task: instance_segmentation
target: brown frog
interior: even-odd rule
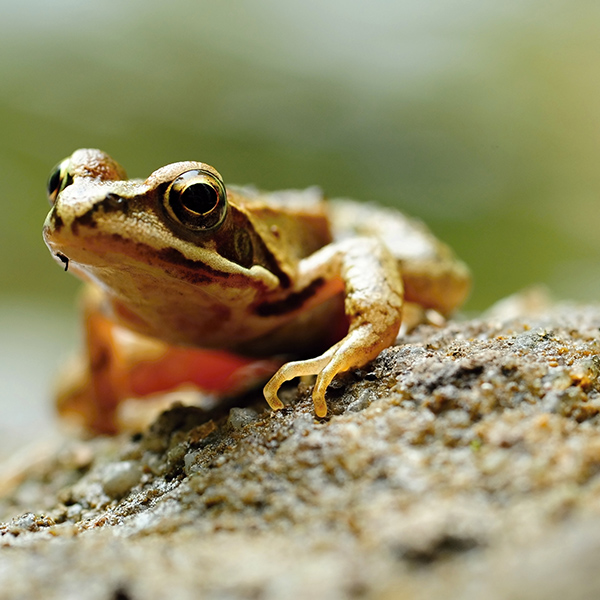
[[[390,209],[346,200],[325,200],[319,190],[264,192],[247,187],[227,186],[215,168],[201,162],[180,162],[161,167],[144,180],[129,180],[121,166],[100,150],[80,149],[57,166],[49,179],[48,194],[52,207],[44,226],[44,240],[59,263],[95,289],[87,294],[86,322],[88,357],[76,385],[79,405],[95,406],[85,418],[87,425],[100,430],[115,428],[110,418],[102,419],[99,413],[113,411],[123,397],[137,395],[126,375],[143,340],[159,358],[171,347],[175,353],[172,363],[181,366],[186,349],[224,350],[246,357],[292,356],[300,360],[258,363],[272,373],[279,367],[263,389],[267,403],[275,410],[283,407],[277,391],[286,380],[305,375],[317,375],[312,395],[316,416],[327,415],[326,388],[338,373],[365,365],[396,339],[407,304],[447,315],[463,302],[471,283],[467,267],[420,223]]]

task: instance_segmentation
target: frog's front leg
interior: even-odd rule
[[[270,406],[276,410],[284,406],[276,394],[283,383],[298,376],[318,375],[313,392],[313,399],[316,415],[323,418],[327,413],[325,390],[338,373],[363,366],[394,342],[402,320],[403,286],[397,263],[385,246],[374,238],[353,238],[326,246],[300,263],[300,278],[309,281],[322,277],[328,281],[339,280],[343,286],[345,299],[345,312],[349,322],[349,329],[346,336],[323,354],[312,359],[287,363],[281,367],[264,388],[264,395]]]

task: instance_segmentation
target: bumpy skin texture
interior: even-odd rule
[[[447,315],[465,299],[469,286],[469,271],[424,226],[392,210],[343,200],[325,202],[318,189],[264,193],[249,188],[225,187],[217,171],[207,164],[189,161],[161,167],[145,180],[128,180],[122,167],[99,150],[80,150],[61,163],[48,184],[52,207],[44,227],[45,242],[61,265],[96,288],[93,300],[86,303],[88,355],[68,390],[61,393],[62,407],[93,405],[97,423],[104,411],[113,415],[122,399],[140,394],[127,372],[151,359],[156,373],[170,346],[232,351],[250,357],[240,368],[250,370],[254,360],[283,354],[304,359],[283,364],[265,387],[265,398],[273,409],[283,407],[276,393],[283,382],[301,375],[318,375],[313,394],[316,415],[326,416],[325,390],[337,373],[366,364],[395,341],[402,320],[404,302]],[[212,192],[198,203],[189,202],[200,184]],[[272,373],[282,360],[274,360],[264,368]],[[114,419],[106,417],[103,429],[115,428]],[[200,385],[195,373],[182,378]],[[224,393],[240,391],[229,382]],[[87,426],[100,428],[84,416]],[[120,334],[108,333],[113,325]]]

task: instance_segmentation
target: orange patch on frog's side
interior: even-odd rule
[[[167,346],[162,356],[148,360],[142,360],[130,366],[129,383],[131,394],[136,397],[143,397],[174,389],[183,384],[190,384],[205,392],[220,395],[235,395],[257,385],[275,372],[282,362],[274,360],[262,360],[250,359],[223,351],[184,348]]]
[[[167,408],[164,404],[153,404],[161,394],[185,388],[192,389],[218,397],[235,396],[251,389],[264,382],[282,365],[283,361],[274,359],[257,360],[218,350],[208,350],[179,347],[134,334],[116,325],[100,313],[93,312],[85,319],[89,353],[74,364],[67,365],[64,382],[58,393],[57,402],[60,414],[95,434],[114,434],[120,431],[119,410],[127,400],[146,401],[153,416],[159,414],[153,411]],[[177,401],[176,393],[171,400]]]

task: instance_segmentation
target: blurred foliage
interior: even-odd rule
[[[533,282],[547,282],[557,295],[590,300],[600,296],[598,189],[600,176],[596,163],[600,148],[600,68],[599,4],[580,0],[544,3],[538,0],[411,2],[288,1],[156,2],[101,0],[89,4],[68,0],[45,3],[26,0],[5,5],[0,26],[0,117],[3,126],[0,147],[0,172],[5,187],[0,232],[5,258],[0,264],[1,292],[49,299],[72,293],[75,282],[53,263],[39,236],[45,214],[44,183],[52,165],[79,147],[102,147],[126,167],[131,176],[144,177],[161,164],[193,158],[213,164],[232,183],[254,183],[266,189],[320,185],[329,195],[381,201],[421,217],[473,267],[476,285],[468,307],[478,309]]]

